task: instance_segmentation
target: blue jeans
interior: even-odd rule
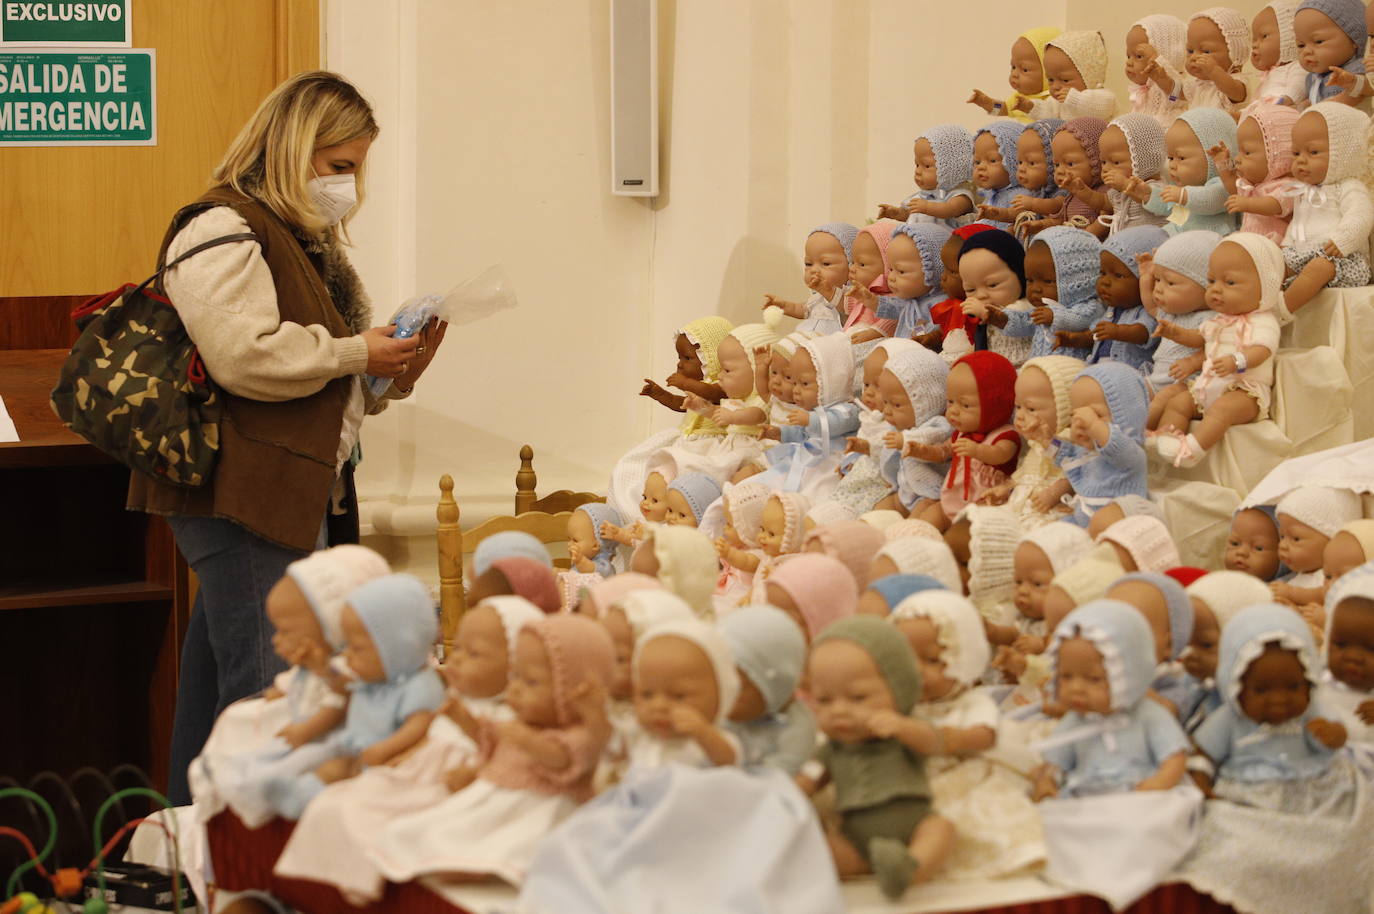
[[[167,518],[180,551],[200,580],[182,649],[180,674],[170,756],[168,797],[174,805],[190,803],[187,767],[200,753],[218,715],[228,704],[264,690],[285,666],[271,648],[273,630],[265,611],[266,596],[292,562],[306,555],[272,543],[234,522],[221,518],[177,516]]]

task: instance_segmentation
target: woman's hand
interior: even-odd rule
[[[403,391],[408,391],[413,387],[432,360],[444,338],[448,323],[435,317],[430,320],[420,332],[410,339],[419,341],[402,374],[395,380],[395,385]]]
[[[376,377],[399,378],[409,370],[408,362],[416,357],[416,351],[420,342],[420,336],[403,339],[394,339],[395,325],[389,325],[369,329],[361,334],[367,345],[368,358],[365,372]]]

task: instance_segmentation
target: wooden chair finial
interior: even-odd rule
[[[536,499],[537,478],[533,465],[534,454],[532,448],[527,444],[522,446],[519,453],[520,459],[520,466],[516,475],[515,513],[517,516],[532,509]]]
[[[463,538],[459,522],[460,514],[459,507],[453,494],[454,482],[450,474],[444,474],[439,481],[441,493],[436,512],[438,523],[436,535],[440,586],[440,611],[442,631],[446,650],[451,648],[465,608],[465,599],[463,577]]]

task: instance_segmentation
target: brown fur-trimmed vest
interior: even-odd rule
[[[210,482],[197,489],[175,488],[138,473],[132,474],[127,508],[164,515],[212,516],[229,519],[280,545],[300,551],[313,551],[334,483],[343,412],[355,380],[350,376],[334,379],[312,396],[279,402],[256,401],[220,391],[225,407],[220,429],[220,454]],[[335,305],[325,281],[327,251],[318,249],[308,253],[289,225],[263,205],[227,187],[217,187],[177,213],[163,241],[159,258],[161,264],[172,239],[194,216],[216,205],[234,207],[262,242],[261,253],[272,274],[281,320],[303,325],[322,324],[335,338],[351,336],[357,331],[350,324],[367,326],[369,316],[350,314],[348,320]],[[368,311],[365,300],[346,304]]]

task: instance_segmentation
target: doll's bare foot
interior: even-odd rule
[[[450,792],[456,793],[468,786],[476,779],[477,771],[473,766],[463,766],[448,772],[445,778],[445,783]]]
[[[1294,314],[1304,306],[1334,279],[1336,271],[1334,263],[1325,257],[1318,256],[1312,259],[1301,269],[1284,292],[1285,304],[1290,314]]]
[[[848,839],[836,829],[827,829],[826,838],[840,879],[850,879],[866,875],[872,871],[868,863]]]

